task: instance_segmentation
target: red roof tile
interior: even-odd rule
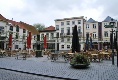
[[[50,26],[44,29],[45,30],[55,30],[55,27],[54,26]]]
[[[5,17],[3,17],[0,13],[0,20],[7,21]]]
[[[20,21],[21,22],[17,22],[12,20],[7,19],[0,14],[0,20],[6,21],[10,23],[14,26],[18,25],[20,28],[25,29],[29,31],[31,31],[31,33],[37,35],[35,34],[39,34],[39,33],[34,26],[28,24]]]

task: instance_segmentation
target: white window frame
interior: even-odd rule
[[[93,28],[96,29],[96,24],[93,24]]]
[[[70,45],[67,45],[67,49],[71,48],[70,47]]]
[[[92,34],[93,38],[96,38],[96,34],[97,36],[96,32],[93,32],[93,36]]]
[[[108,31],[104,31],[104,37],[108,37]],[[106,35],[105,34],[106,33]],[[107,35],[107,36],[106,36]]]
[[[90,29],[89,24],[86,24],[86,29]]]
[[[61,45],[62,50],[64,47],[64,45]]]

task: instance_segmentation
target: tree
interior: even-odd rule
[[[34,27],[39,30],[39,31],[44,30],[45,26],[45,25],[40,23],[36,23],[32,25],[34,26]]]

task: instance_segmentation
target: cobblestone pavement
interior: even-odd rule
[[[47,77],[37,76],[28,74],[16,72],[7,70],[0,69],[0,80],[62,80],[60,79],[51,78]]]
[[[84,80],[118,80],[118,70],[117,66],[112,64],[111,60],[105,60],[99,63],[100,62],[92,62],[90,66],[88,67],[90,68],[84,69],[73,69],[70,65],[69,63],[65,63],[64,60],[59,60],[55,62],[51,62],[51,60],[48,60],[45,55],[44,57],[34,58],[36,57],[28,58],[26,59],[28,60],[17,60],[13,57],[0,58],[0,68],[5,68],[15,70],[27,72],[32,73],[45,75],[57,77],[69,78],[73,79]],[[115,64],[116,64],[116,56],[115,58]]]

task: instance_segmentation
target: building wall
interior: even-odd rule
[[[5,32],[1,33],[1,36],[7,37],[6,36],[8,37],[4,40],[4,48],[5,50],[8,46],[9,38],[9,32],[13,32],[12,37],[12,50],[16,49],[15,48],[15,45],[18,45],[18,49],[19,48],[23,49],[25,44],[27,40],[28,30],[26,30],[26,33],[23,33],[23,29],[22,28],[21,29],[19,25],[19,32],[18,33],[19,35],[17,40],[15,39],[17,31],[16,33],[16,26],[13,26],[13,31],[8,30],[11,28],[9,27],[13,25],[10,23],[5,22],[1,21],[0,22],[0,26],[3,26],[4,27],[3,31]],[[34,36],[35,36],[37,35],[32,35],[31,45],[32,43],[31,48],[32,49],[33,49],[33,45],[36,40],[34,40]],[[23,39],[23,34],[25,34],[25,39]],[[24,42],[25,42],[25,43],[24,44]],[[26,45],[27,45],[27,44],[26,43]]]
[[[71,18],[57,19],[55,21],[55,26],[57,31],[55,32],[59,32],[59,34],[64,34],[63,35],[61,38],[61,35],[58,37],[60,37],[59,44],[59,50],[70,50],[72,45],[72,36],[73,28],[76,24],[77,26],[77,31],[80,26],[81,31],[82,32],[77,34],[82,37],[81,38],[80,40],[82,41],[80,41],[81,47],[81,51],[83,48],[83,25],[84,17],[83,16],[81,17]],[[68,26],[70,29],[70,35],[67,35],[67,30]],[[61,30],[63,28],[64,28],[64,32],[62,33]],[[67,21],[71,22],[69,23],[71,24],[67,25]],[[81,21],[81,24],[78,24],[78,21]],[[67,41],[67,38],[70,38],[70,41]],[[64,41],[62,41],[62,38],[65,38],[64,39]],[[75,21],[75,24],[73,24],[73,21]],[[63,21],[64,25],[61,25]],[[57,28],[58,26],[59,30]],[[63,45],[63,49],[62,47]],[[68,49],[67,47],[68,45]]]

